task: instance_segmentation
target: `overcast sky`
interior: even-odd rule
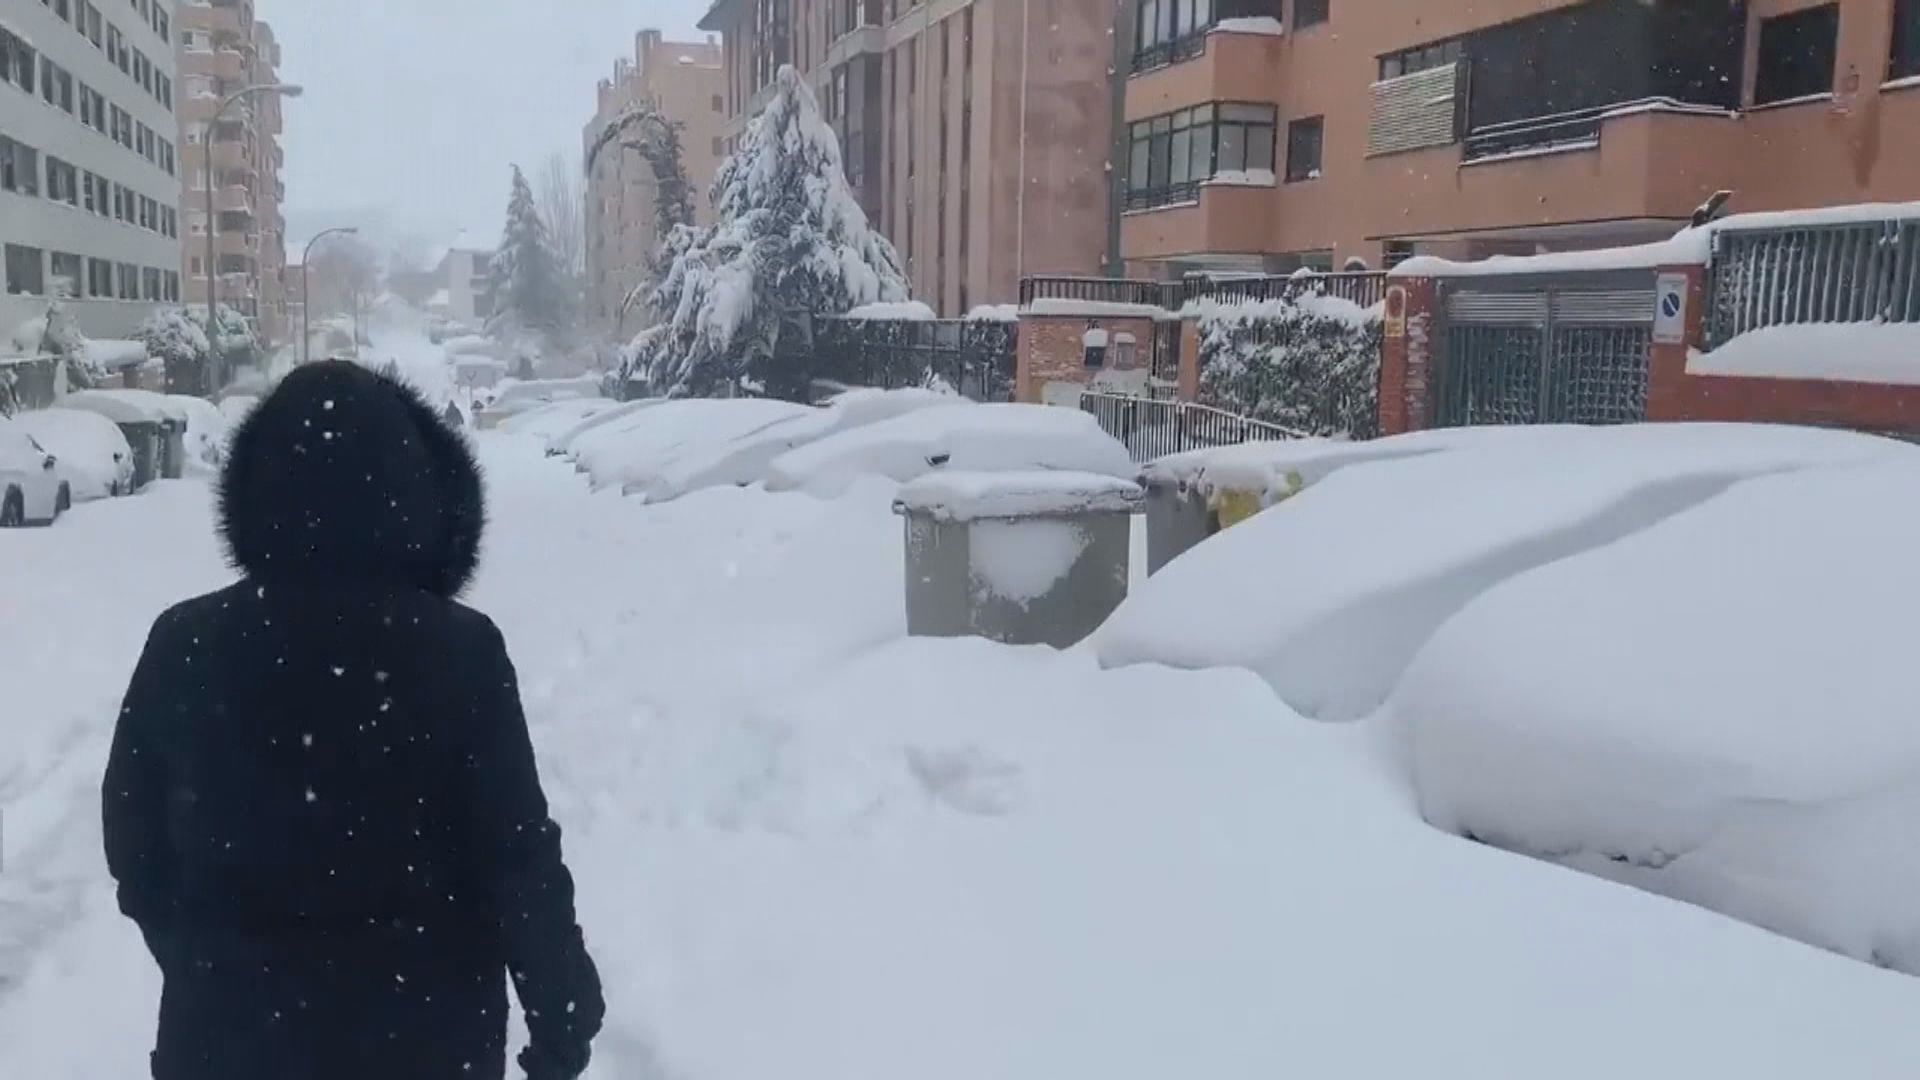
[[[273,25],[283,49],[282,79],[306,86],[306,96],[286,104],[285,150],[289,244],[291,257],[314,231],[338,225],[359,225],[385,241],[408,233],[427,245],[448,243],[461,228],[490,241],[498,238],[510,184],[510,164],[519,163],[533,177],[549,153],[560,151],[577,161],[583,127],[592,117],[596,81],[610,75],[617,57],[630,56],[635,32],[656,26],[672,37],[692,34],[707,0],[259,0],[256,10]]]

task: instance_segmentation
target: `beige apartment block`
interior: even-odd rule
[[[847,177],[866,212],[894,243],[907,267],[915,296],[949,317],[979,305],[1014,302],[1023,274],[1101,274],[1110,251],[1116,26],[1132,18],[1127,0],[717,0],[699,25],[723,35],[728,142],[733,143],[766,102],[775,71],[790,62],[806,75],[839,137]]]
[[[250,317],[260,337],[269,342],[285,342],[288,330],[285,239],[281,98],[275,95],[255,95],[232,104],[213,128],[211,142],[206,142],[207,126],[221,102],[243,87],[278,83],[279,46],[268,24],[256,18],[251,0],[206,0],[177,6],[180,146],[183,187],[183,282],[186,301],[205,304],[209,268],[217,275],[219,300]],[[206,170],[209,148],[212,156],[215,265],[206,267]]]
[[[1417,252],[1469,258],[1633,243],[1670,236],[1710,194],[1729,189],[1734,212],[1920,197],[1920,0],[1771,0],[1650,3],[1631,0],[1137,0],[1126,67],[1122,251],[1131,275],[1170,278],[1190,273],[1389,265]]]
[[[612,78],[599,82],[596,113],[583,132],[587,186],[585,199],[587,303],[590,328],[604,336],[620,341],[645,327],[648,313],[643,304],[625,308],[625,299],[641,283],[660,240],[656,224],[656,181],[651,165],[640,153],[603,137],[612,123],[644,101],[681,126],[682,161],[692,188],[696,223],[705,224],[712,218],[707,195],[724,153],[720,131],[725,119],[720,46],[712,40],[696,43],[666,41],[656,29],[637,34],[633,59],[618,60]]]

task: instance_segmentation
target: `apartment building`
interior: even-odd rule
[[[1669,236],[1716,189],[1734,191],[1730,209],[1744,211],[1920,197],[1920,11],[1920,0],[1702,0],[1650,3],[1639,0],[1136,0],[1125,89],[1125,191],[1120,232],[1128,272],[1136,276],[1390,265],[1415,252],[1466,258],[1633,243]]]
[[[45,313],[50,298],[62,297],[83,333],[95,339],[129,337],[157,304],[178,300],[180,168],[175,115],[174,13],[171,4],[148,0],[10,0],[0,7],[0,244],[4,250],[4,293],[0,293],[0,347],[5,345],[17,325]]]
[[[256,18],[251,0],[201,0],[180,3],[178,67],[182,90],[179,121],[185,200],[181,213],[187,224],[183,265],[187,298],[198,305],[206,302],[208,269],[217,276],[217,298],[250,318],[257,336],[270,343],[288,339],[283,166],[283,103],[279,95],[259,94],[236,100],[220,113],[221,103],[246,86],[277,84],[281,50],[268,24]],[[207,132],[210,121],[214,246],[214,266],[207,267]]]
[[[865,211],[895,244],[909,272],[915,296],[945,315],[959,315],[978,305],[1012,302],[1023,274],[1096,274],[1113,268],[1112,154],[1117,109],[1112,79],[1118,27],[1131,19],[1126,0],[717,0],[700,25],[723,35],[727,123],[723,136],[731,146],[766,102],[777,69],[791,62],[807,77],[840,137],[846,174]]]
[[[644,156],[605,136],[611,124],[643,101],[681,126],[682,162],[692,187],[696,222],[706,224],[712,217],[707,195],[725,151],[720,132],[726,118],[720,46],[711,38],[699,43],[666,41],[659,30],[643,30],[636,36],[633,57],[617,61],[612,77],[598,83],[595,115],[584,130],[587,311],[590,326],[602,335],[621,340],[644,328],[647,311],[623,308],[625,299],[641,282],[659,242],[656,214],[656,177]]]

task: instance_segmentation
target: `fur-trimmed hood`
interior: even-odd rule
[[[233,564],[251,579],[270,581],[363,581],[414,587],[449,599],[465,589],[477,567],[485,516],[480,471],[462,435],[448,427],[415,389],[400,380],[348,362],[333,361],[298,367],[244,419],[233,436],[220,485],[219,528]]]

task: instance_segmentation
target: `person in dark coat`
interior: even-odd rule
[[[404,383],[346,362],[297,368],[236,429],[220,487],[220,529],[241,582],[169,610],[155,622],[120,713],[103,786],[104,846],[123,912],[138,925],[165,979],[152,1070],[157,1080],[424,1080],[504,1077],[509,972],[530,1032],[520,1063],[533,1080],[579,1076],[605,1012],[599,981],[576,920],[573,885],[540,783],[507,646],[491,620],[454,600],[476,570],[484,516],[480,475],[465,443]]]

